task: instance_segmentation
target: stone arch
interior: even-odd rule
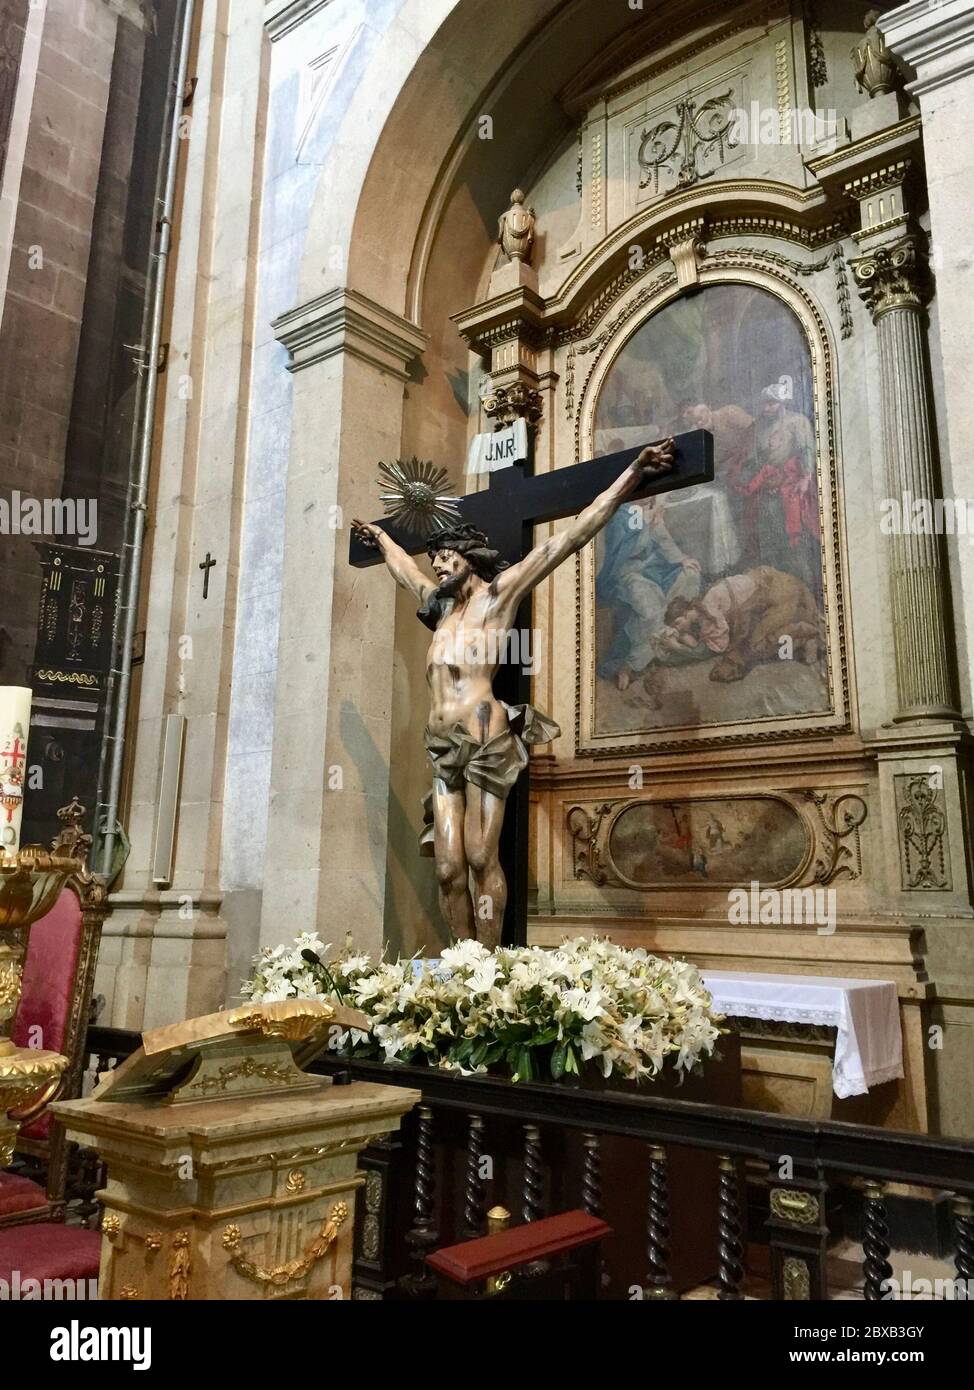
[[[356,90],[320,178],[305,249],[300,284],[303,301],[329,288],[328,250],[337,244],[348,248],[346,284],[397,313],[406,313],[412,266],[426,210],[455,152],[469,141],[471,127],[501,69],[564,4],[564,0],[527,0],[521,5],[500,7],[488,0],[405,0],[370,61],[371,72]],[[344,196],[336,202],[332,190],[340,184]]]

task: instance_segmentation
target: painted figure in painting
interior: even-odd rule
[[[709,668],[709,680],[723,682],[739,681],[758,663],[783,659],[783,642],[788,639],[787,658],[813,664],[818,660],[821,625],[815,600],[807,586],[793,575],[764,566],[717,582],[698,600],[674,599],[667,608],[666,621],[671,630],[662,643],[668,651],[687,660],[718,655],[720,659]]]
[[[506,798],[528,760],[527,744],[550,741],[561,733],[557,725],[530,706],[510,707],[496,698],[492,681],[506,650],[519,605],[541,581],[600,532],[645,479],[672,468],[673,440],[646,448],[623,474],[557,535],[534,548],[523,560],[507,567],[482,532],[465,522],[446,526],[430,536],[427,545],[435,578],[431,580],[407,553],[378,526],[354,521],[357,536],[378,548],[397,582],[420,600],[419,618],[435,632],[426,662],[431,711],[424,739],[434,775],[429,805],[431,837],[442,913],[454,939],[476,937],[492,950],[499,944],[508,891],[498,852]]]
[[[791,385],[786,381],[764,388],[754,441],[755,473],[744,483],[738,479],[736,485],[745,500],[745,530],[753,542],[763,537],[761,548],[752,558],[787,567],[790,555],[797,572],[814,588],[820,571],[819,554],[821,535],[819,527],[817,493],[814,476],[814,436],[808,417],[787,407]]]
[[[601,675],[612,677],[620,690],[626,690],[633,679],[645,673],[657,654],[655,642],[664,628],[666,607],[671,600],[695,598],[700,592],[701,572],[699,561],[682,553],[667,529],[661,499],[652,497],[644,507],[618,511],[605,532],[605,559],[598,577],[597,594],[600,601],[617,604],[622,615],[613,644],[598,666]]]

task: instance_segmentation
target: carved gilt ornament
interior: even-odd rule
[[[279,1288],[285,1288],[305,1277],[327,1252],[335,1240],[349,1213],[348,1205],[344,1202],[336,1202],[323,1222],[318,1233],[310,1243],[303,1255],[279,1266],[264,1266],[246,1259],[241,1250],[242,1234],[238,1225],[230,1224],[225,1227],[222,1237],[222,1243],[236,1272],[242,1277],[259,1284],[269,1284]]]
[[[862,298],[868,307],[875,323],[890,311],[900,309],[919,309],[923,300],[923,267],[918,251],[918,237],[908,234],[898,241],[877,248],[851,261],[850,265]]]
[[[783,1188],[773,1188],[770,1195],[770,1206],[772,1216],[781,1221],[795,1225],[813,1225],[819,1220],[820,1210],[819,1200],[814,1194],[807,1191]]]

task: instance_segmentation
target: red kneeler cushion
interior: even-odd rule
[[[82,915],[79,899],[73,890],[65,887],[49,912],[31,927],[24,966],[22,994],[13,1030],[13,1040],[18,1047],[32,1046],[55,1052],[63,1052],[69,1022],[78,958],[82,937]],[[35,1139],[48,1139],[51,1122],[50,1112],[45,1112],[38,1119],[22,1128],[22,1135]]]
[[[47,1195],[44,1189],[36,1183],[24,1177],[0,1171],[0,1217],[45,1206],[47,1202]]]
[[[96,1279],[99,1271],[101,1238],[100,1232],[58,1223],[37,1223],[0,1230],[0,1279],[9,1288],[16,1271],[22,1286],[24,1280]]]

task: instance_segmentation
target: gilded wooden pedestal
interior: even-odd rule
[[[359,1150],[396,1130],[403,1115],[419,1100],[419,1092],[367,1083],[342,1086],[301,1071],[301,1063],[324,1044],[324,1025],[342,1011],[301,1002],[304,1020],[274,1018],[286,1005],[263,1006],[265,1015],[242,1009],[144,1036],[144,1048],[104,1079],[92,1098],[54,1106],[70,1136],[96,1148],[107,1167],[99,1293],[101,1299],[341,1299],[350,1297],[355,1195],[364,1178],[357,1165]]]

